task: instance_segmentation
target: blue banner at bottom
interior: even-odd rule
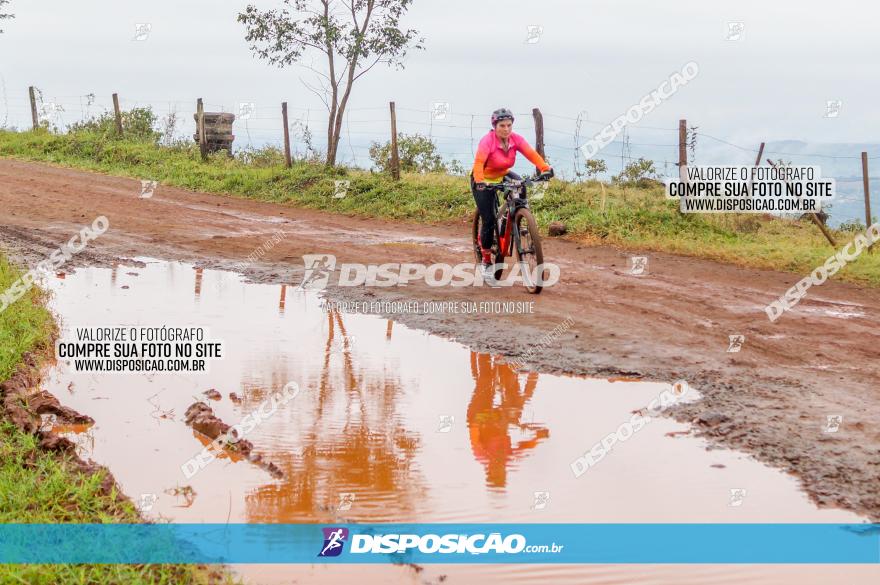
[[[880,564],[880,524],[337,524],[0,524],[0,563],[112,563],[135,564],[158,563],[404,563],[437,564],[454,563],[689,564]]]

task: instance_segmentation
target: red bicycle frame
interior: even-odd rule
[[[506,217],[504,221],[505,229],[503,234],[499,233],[498,235],[499,243],[499,253],[506,257],[511,255],[513,239],[512,234],[513,214],[508,206],[506,213]]]
[[[513,214],[515,210],[511,210],[512,199],[509,197],[505,204],[506,206],[504,222],[505,226],[503,235],[498,231],[497,218],[495,226],[493,226],[495,232],[498,237],[499,254],[504,257],[512,256],[512,247],[513,241],[512,234]],[[481,247],[484,247],[478,234],[478,241]]]

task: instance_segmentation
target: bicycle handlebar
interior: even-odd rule
[[[554,176],[553,171],[549,171],[532,176],[527,176],[520,180],[505,180],[500,183],[486,183],[486,189],[496,191],[505,187],[515,187],[523,185],[528,185],[537,182],[547,181]]]

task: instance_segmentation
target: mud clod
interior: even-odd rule
[[[6,381],[0,384],[0,394],[3,408],[12,422],[23,431],[33,434],[39,431],[42,425],[41,415],[48,414],[54,415],[58,424],[91,424],[95,422],[91,417],[81,414],[70,408],[62,406],[55,397],[45,391],[33,392],[29,390],[39,385],[35,374],[28,373],[28,369],[22,368]]]
[[[75,444],[68,439],[57,435],[47,434],[42,437],[39,443],[39,447],[46,450],[64,453],[75,453]]]
[[[214,415],[213,411],[209,405],[203,402],[196,402],[188,407],[185,414],[185,423],[203,435],[213,440],[217,440],[218,445],[225,449],[240,455],[249,461],[265,470],[277,480],[285,476],[278,466],[273,463],[264,461],[262,455],[253,452],[253,444],[248,440],[241,438],[233,442],[227,440],[228,435],[235,437],[236,431],[230,426]]]
[[[706,426],[714,427],[730,420],[729,416],[716,412],[706,412],[699,415],[696,420],[697,423]]]
[[[565,223],[557,221],[549,223],[548,230],[549,236],[561,236],[567,234],[567,227]]]
[[[212,439],[215,439],[228,432],[231,427],[215,416],[210,406],[203,402],[197,402],[189,406],[185,414],[185,423],[204,435]],[[239,441],[239,446],[240,444],[246,441]]]

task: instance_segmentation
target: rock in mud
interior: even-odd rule
[[[197,402],[189,406],[185,414],[185,423],[209,438],[214,439],[227,432],[231,427],[215,416],[212,409],[205,402]]]
[[[716,412],[710,412],[712,411],[700,414],[695,421],[701,425],[714,427],[730,420],[729,416]]]
[[[567,234],[567,227],[565,223],[557,221],[549,223],[548,230],[549,236],[561,236]]]
[[[209,405],[203,402],[196,402],[189,406],[185,413],[185,423],[200,433],[213,440],[223,437],[233,428],[214,415],[213,411]],[[253,444],[244,438],[240,438],[233,443],[221,441],[222,447],[238,454],[267,471],[275,478],[283,478],[283,473],[279,467],[273,463],[264,461],[262,456],[253,452]]]

